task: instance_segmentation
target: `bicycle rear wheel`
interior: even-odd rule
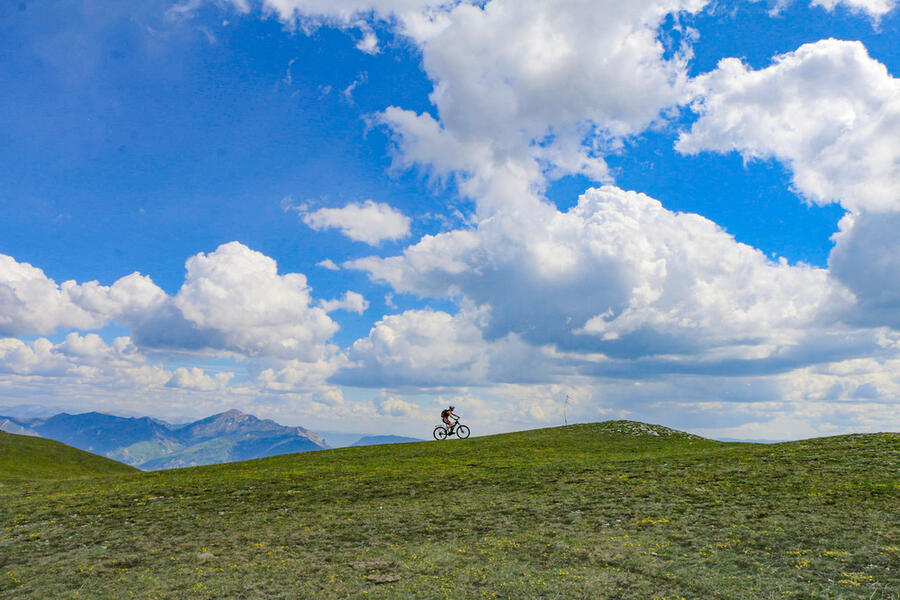
[[[448,434],[446,428],[440,426],[436,426],[433,432],[433,435],[436,440],[444,440]]]
[[[468,426],[463,425],[459,425],[456,430],[456,435],[461,439],[468,438],[470,434],[470,430]]]

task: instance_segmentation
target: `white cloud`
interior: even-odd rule
[[[168,387],[188,389],[203,391],[221,390],[227,387],[230,380],[234,377],[234,373],[230,372],[222,372],[218,373],[213,376],[208,375],[201,369],[194,367],[189,369],[182,367],[175,369],[166,385]]]
[[[367,73],[363,72],[358,74],[356,78],[345,88],[341,92],[342,95],[347,102],[352,104],[354,102],[353,97],[354,92],[358,86],[365,83],[368,79]]]
[[[66,281],[60,284],[47,277],[42,270],[27,263],[20,263],[8,255],[0,255],[0,335],[48,334],[60,329],[100,329],[113,319],[127,319],[135,314],[156,307],[166,296],[149,278],[135,273],[120,279],[111,286],[103,286],[95,281],[79,284],[74,281]]]
[[[877,19],[883,16],[898,6],[898,0],[811,0],[811,6],[820,6],[830,11],[834,11],[837,6],[843,6],[854,12],[865,12],[870,16]]]
[[[364,32],[363,36],[356,45],[356,48],[361,51],[368,54],[376,54],[380,51],[378,39],[373,31],[369,30]]]
[[[348,363],[331,379],[337,383],[369,387],[392,386],[434,387],[441,386],[480,385],[495,381],[535,381],[548,376],[541,351],[526,345],[513,334],[492,342],[485,341],[481,328],[486,312],[472,309],[462,311],[456,315],[427,309],[406,311],[396,315],[387,315],[377,322],[367,337],[357,340],[348,351]]]
[[[455,384],[471,379],[484,380],[487,358],[484,354],[484,342],[479,328],[467,319],[455,318],[447,313],[428,310],[413,310],[397,315],[387,315],[376,323],[367,337],[355,342],[349,351],[349,360],[356,362],[356,370],[365,365],[364,375],[374,387],[385,383],[399,385],[406,383],[426,381]]]
[[[116,338],[112,344],[107,344],[96,334],[81,335],[73,331],[60,343],[54,344],[45,338],[39,338],[29,343],[13,338],[0,338],[0,374],[70,380],[77,382],[99,384],[105,386],[122,387],[163,385],[171,376],[164,368],[150,364],[127,337]]]
[[[715,70],[694,80],[698,97],[691,106],[701,116],[688,132],[682,134],[676,146],[680,152],[693,153],[708,150],[723,152],[738,151],[747,159],[776,158],[788,164],[793,172],[795,189],[819,205],[837,201],[850,210],[879,212],[900,211],[900,97],[900,81],[890,76],[884,65],[870,58],[861,42],[823,40],[776,57],[772,66],[755,72],[735,58],[723,59]]]
[[[261,359],[249,365],[257,383],[265,389],[280,392],[294,392],[300,390],[318,390],[329,389],[325,382],[346,362],[342,354],[328,354],[317,360],[302,360],[292,359],[288,360],[269,358]]]
[[[315,362],[334,353],[334,349],[326,344],[338,328],[323,309],[312,305],[312,297],[304,275],[297,273],[278,274],[276,261],[237,242],[220,245],[216,251],[208,254],[200,253],[187,260],[185,281],[178,293],[159,309],[136,320],[134,324],[134,337],[140,345],[160,348],[230,351],[247,356],[266,356]]]
[[[178,293],[170,298],[148,278],[136,273],[122,278],[110,286],[69,281],[58,285],[39,269],[0,254],[0,335],[54,332],[59,328],[99,329],[113,320],[132,329],[132,338],[118,338],[111,347],[95,334],[71,334],[57,346],[42,338],[30,344],[3,337],[0,371],[22,375],[79,375],[79,381],[94,375],[108,381],[107,368],[129,373],[151,385],[164,384],[183,389],[221,389],[227,382],[225,373],[212,377],[191,369],[171,373],[149,364],[137,348],[199,353],[230,353],[237,359],[252,359],[251,369],[260,376],[261,385],[282,390],[317,387],[342,364],[338,348],[328,342],[339,327],[325,311],[338,309],[361,313],[369,304],[359,293],[348,292],[340,299],[320,303],[312,298],[305,276],[298,273],[278,274],[276,261],[233,241],[208,254],[200,253],[186,260],[187,278]]]
[[[535,346],[551,345],[578,354],[600,353],[619,360],[651,355],[668,359],[753,360],[769,357],[802,343],[809,331],[829,327],[839,307],[849,305],[853,298],[828,278],[826,270],[768,260],[760,251],[740,243],[702,216],[670,212],[649,196],[607,186],[586,192],[575,207],[564,213],[544,203],[482,221],[475,230],[458,230],[424,238],[397,257],[359,259],[344,266],[366,270],[374,279],[388,283],[396,290],[429,297],[460,298],[484,310],[479,320],[472,320],[461,347],[459,362],[481,333],[489,342],[513,334]],[[407,338],[391,332],[386,338],[392,342]],[[381,325],[395,323],[387,317]],[[456,346],[447,343],[446,353]]]
[[[696,80],[700,95],[693,108],[701,115],[690,131],[681,135],[676,148],[683,152],[739,150],[746,158],[776,158],[787,163],[793,172],[795,189],[816,203],[839,202],[852,213],[843,218],[829,262],[833,276],[855,294],[859,303],[849,306],[843,320],[860,325],[900,327],[897,315],[900,304],[900,252],[896,232],[900,226],[900,110],[900,80],[892,77],[883,65],[869,57],[862,43],[824,40],[777,57],[772,66],[754,72],[735,59],[724,59],[716,70]]]
[[[422,49],[424,67],[435,86],[430,98],[437,108],[437,118],[390,106],[379,118],[393,130],[400,152],[398,159],[400,165],[420,164],[440,175],[461,171],[463,192],[476,200],[482,217],[506,203],[517,203],[543,187],[545,178],[578,172],[598,181],[610,181],[603,155],[617,144],[617,139],[643,130],[660,117],[661,111],[680,103],[684,97],[690,47],[671,48],[669,56],[656,31],[668,14],[698,11],[707,3],[703,0],[646,0],[624,3],[607,0],[493,0],[482,7],[462,4],[447,12],[440,25],[415,39]]]
[[[707,3],[702,0],[643,0],[624,4],[610,0],[494,0],[481,7],[461,5],[450,11],[448,25],[432,38],[422,41],[424,68],[436,83],[431,99],[438,107],[442,125],[464,138],[498,138],[500,145],[524,146],[549,134],[563,134],[580,123],[591,122],[617,136],[636,132],[654,120],[662,108],[677,103],[686,80],[682,55],[667,61],[655,31],[667,14],[683,11],[697,12]]]
[[[374,246],[385,240],[396,240],[409,235],[411,220],[399,211],[386,204],[368,200],[363,203],[351,203],[342,208],[322,208],[312,212],[299,211],[304,222],[313,229],[319,231],[331,228],[339,229],[344,235],[355,241],[361,241]]]
[[[340,270],[340,267],[330,259],[325,259],[315,264],[330,271],[336,271]]]
[[[321,301],[320,306],[327,312],[332,312],[336,310],[344,310],[349,312],[353,312],[360,315],[368,309],[369,303],[361,294],[351,291],[347,291],[342,298],[326,301]]]
[[[419,408],[415,403],[408,402],[397,396],[393,395],[388,395],[377,398],[375,402],[377,413],[383,416],[408,418],[419,413]]]

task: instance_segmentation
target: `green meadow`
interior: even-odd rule
[[[17,435],[0,432],[0,484],[8,485],[18,482],[25,484],[39,481],[65,479],[122,473],[138,473],[137,469],[110,459],[76,449],[56,441],[41,438]],[[6,499],[6,487],[0,489],[0,498]]]
[[[24,477],[10,448],[28,437],[0,435],[0,597],[49,599],[200,598],[492,598],[743,599],[829,598],[900,599],[900,434],[851,435],[771,445],[714,442],[656,426],[617,421],[451,441],[360,447],[296,454],[239,463],[141,474],[107,461],[67,473],[62,463],[34,469],[35,477]],[[66,461],[70,457],[49,453],[46,461]]]

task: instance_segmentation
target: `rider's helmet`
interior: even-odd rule
[[[449,405],[449,408],[451,411],[455,409],[455,407],[451,405],[450,407]]]

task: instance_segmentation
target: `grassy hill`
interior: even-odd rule
[[[7,484],[18,482],[28,482],[136,472],[136,469],[109,459],[76,449],[52,440],[22,435],[0,432],[0,482]]]
[[[855,435],[771,445],[714,442],[659,427],[627,422],[608,422],[462,440],[360,447],[275,457],[247,462],[91,480],[75,480],[0,487],[0,597],[13,598],[572,598],[699,599],[780,598],[900,598],[900,434]]]

